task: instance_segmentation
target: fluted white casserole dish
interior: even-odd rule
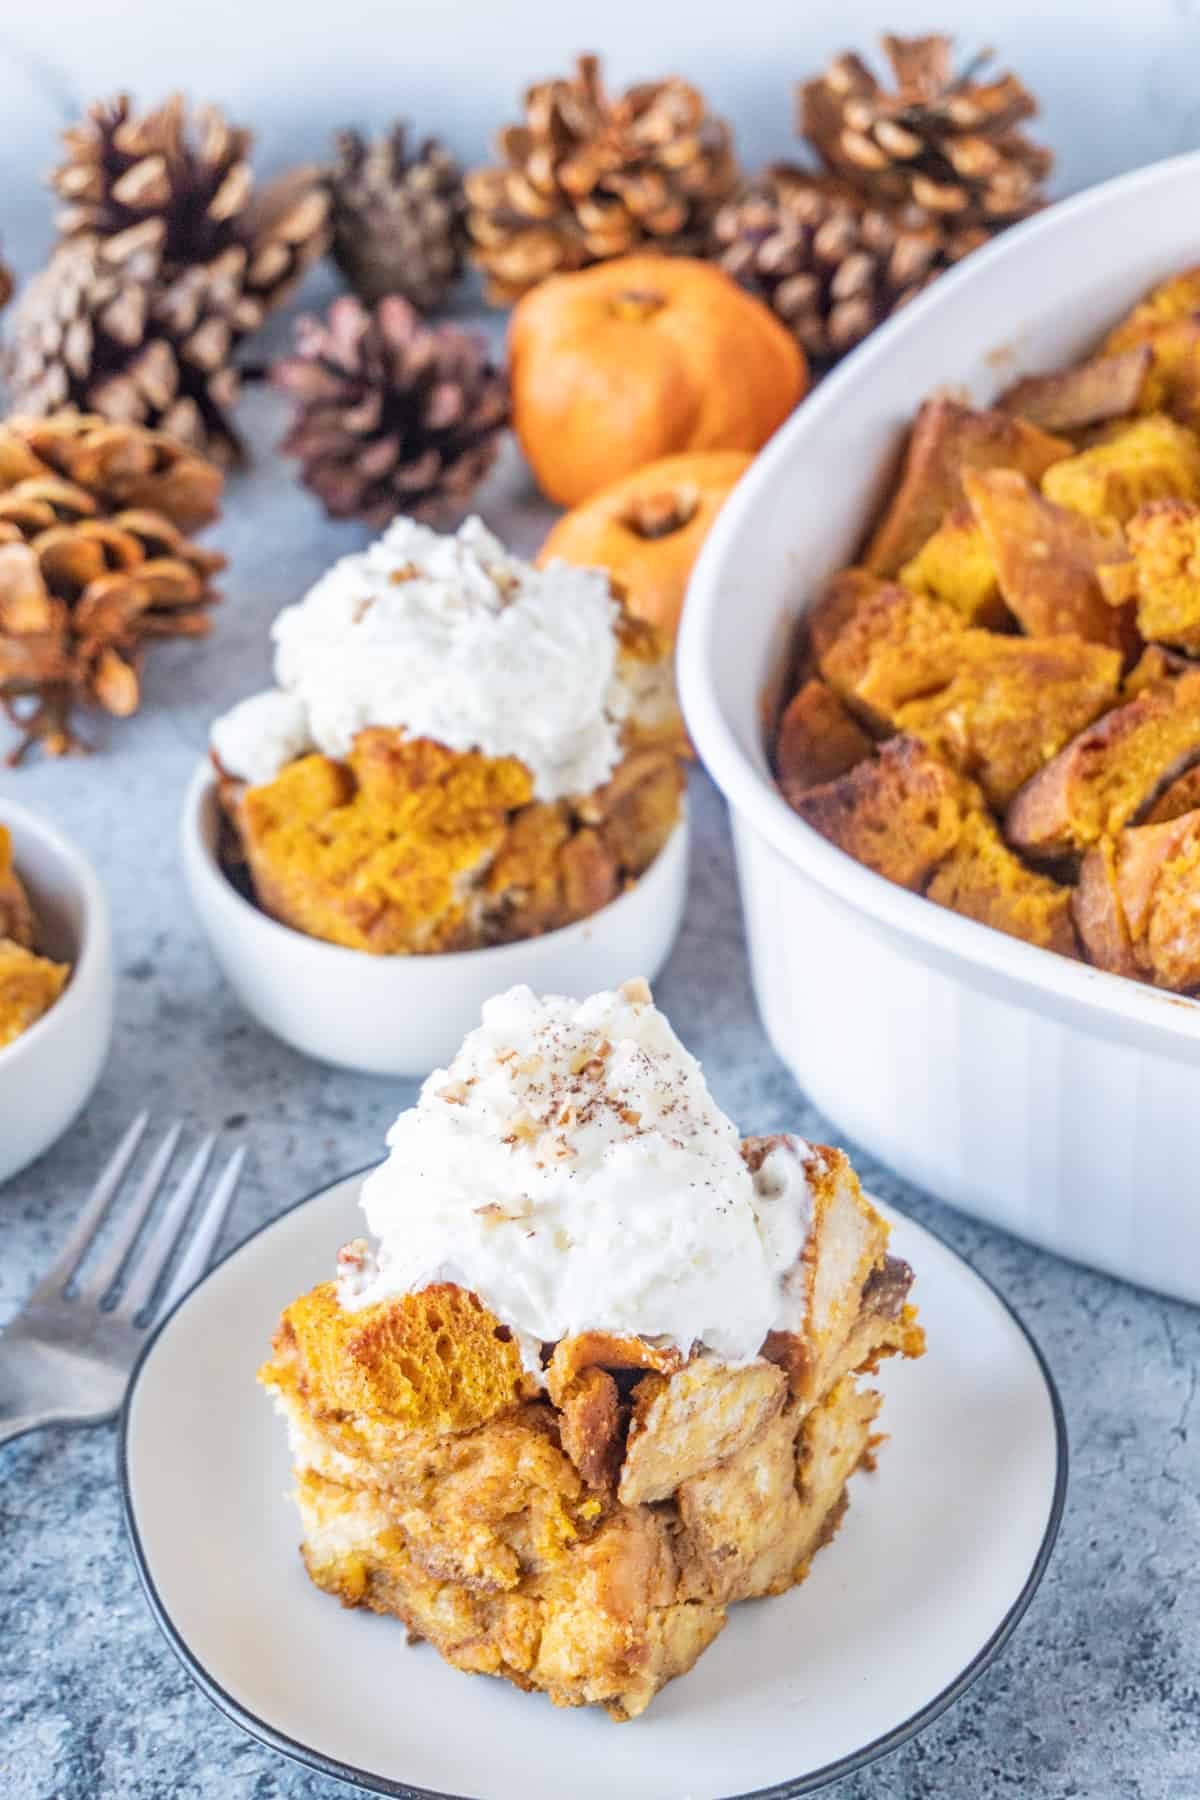
[[[837,569],[852,560],[883,497],[915,408],[932,390],[949,388],[983,404],[1023,373],[1053,368],[1084,354],[1150,285],[1200,259],[1200,155],[1187,155],[1119,179],[1052,209],[975,255],[851,355],[783,428],[728,500],[701,555],[690,590],[678,657],[684,710],[698,752],[730,803],[755,990],[767,1033],[803,1088],[845,1135],[944,1200],[1062,1254],[1161,1291],[1200,1303],[1200,1002],[1145,987],[1011,939],[887,882],[828,843],[787,808],[772,782],[764,738],[764,706],[776,690],[794,623]]]

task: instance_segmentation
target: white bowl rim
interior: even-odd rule
[[[63,860],[77,884],[82,902],[82,918],[77,951],[63,992],[40,1018],[0,1050],[0,1075],[12,1067],[21,1056],[33,1054],[50,1032],[70,1023],[77,1012],[88,1004],[89,990],[103,963],[105,941],[110,934],[110,912],[107,896],[97,874],[81,850],[39,814],[9,799],[0,800],[0,824],[18,823],[23,830],[38,837]]]
[[[1022,256],[1030,243],[1055,232],[1062,220],[1104,210],[1114,196],[1155,188],[1174,178],[1200,182],[1200,150],[1162,160],[1061,201],[977,251],[869,337],[826,378],[776,434],[732,491],[703,545],[691,579],[677,651],[677,673],[685,721],[698,754],[728,801],[784,859],[863,913],[906,936],[1023,985],[1189,1043],[1200,1043],[1200,1001],[1062,957],[936,905],[880,876],[831,844],[791,810],[773,782],[761,744],[759,761],[745,750],[719,704],[708,671],[711,632],[719,605],[726,548],[756,511],[761,493],[793,455],[795,440],[819,435],[824,420],[842,406],[845,392],[868,380],[871,369],[887,357],[903,355],[908,338],[941,309],[968,304],[972,290],[992,280],[1008,260]]]
[[[263,945],[296,956],[316,958],[325,964],[327,971],[370,968],[376,974],[384,968],[440,967],[451,973],[469,968],[479,971],[483,958],[500,963],[532,942],[561,944],[591,935],[600,920],[608,921],[635,900],[636,889],[662,869],[667,856],[686,850],[689,822],[686,795],[676,825],[650,865],[631,888],[590,915],[532,939],[462,951],[437,952],[425,955],[376,955],[308,935],[271,917],[239,893],[222,869],[201,828],[203,812],[210,799],[217,804],[216,782],[211,763],[204,757],[193,774],[185,798],[181,827],[182,850],[205,882],[205,890],[238,928],[258,935]]]

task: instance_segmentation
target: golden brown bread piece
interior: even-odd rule
[[[717,1599],[723,1604],[786,1591],[806,1574],[813,1555],[835,1533],[843,1512],[846,1483],[855,1470],[868,1460],[872,1427],[880,1410],[880,1395],[845,1380],[806,1416],[798,1434],[796,1410],[790,1408],[775,1418],[753,1445],[729,1462],[685,1483],[679,1493],[680,1534],[675,1547],[680,1561],[680,1591],[690,1598]]]
[[[714,1358],[701,1356],[670,1377],[647,1376],[638,1384],[620,1478],[619,1498],[626,1506],[667,1500],[682,1484],[728,1460],[752,1441],[783,1407],[789,1386],[784,1371],[772,1362],[758,1361],[733,1370]]]
[[[873,743],[826,684],[817,679],[808,680],[791,699],[780,720],[776,741],[775,764],[780,789],[790,802],[810,789],[842,776],[872,753]]]
[[[340,1306],[335,1284],[324,1283],[297,1299],[285,1310],[274,1342],[275,1360],[293,1370],[300,1389],[318,1413],[349,1414],[397,1433],[469,1431],[535,1392],[512,1335],[473,1295],[447,1282],[350,1312]],[[268,1365],[263,1378],[273,1380],[275,1365]]]
[[[562,1447],[588,1486],[607,1489],[615,1486],[620,1471],[630,1412],[629,1406],[623,1403],[614,1376],[607,1370],[594,1365],[582,1370],[563,1395],[560,1413],[560,1434]]]
[[[801,797],[794,809],[826,837],[867,866],[940,904],[1016,937],[1066,955],[1078,954],[1070,912],[1071,890],[1027,868],[1005,844],[978,788],[949,768],[917,741],[900,737],[883,744],[877,757],[838,781]]]
[[[1104,839],[1085,856],[1074,901],[1075,922],[1090,960],[1099,967],[1181,993],[1200,990],[1200,811],[1194,811],[1163,823],[1129,828],[1114,839]]]
[[[1136,605],[1137,622],[1143,638],[1200,654],[1200,505],[1173,497],[1149,503],[1132,516],[1125,530],[1130,555],[1124,563],[1102,573],[1101,580],[1110,600],[1132,598]]]
[[[1114,836],[1138,817],[1160,790],[1200,757],[1200,665],[1172,677],[1135,685],[1134,697],[1091,724],[1043,768],[1017,794],[1008,810],[1005,829],[1009,841],[1024,852],[1049,859],[1082,853],[1104,836]]]
[[[69,967],[42,957],[13,939],[0,936],[0,1049],[12,1042],[39,1020],[59,998],[70,974]]]
[[[937,868],[924,892],[929,900],[1031,944],[1071,957],[1079,956],[1071,912],[1072,889],[1026,867],[1004,841],[991,815],[982,809],[966,818],[961,836]]]
[[[35,941],[35,924],[28,896],[13,864],[11,835],[8,829],[0,823],[0,939],[7,939],[27,949],[33,949]]]
[[[1008,622],[1008,612],[1000,591],[995,560],[970,506],[964,503],[951,511],[914,557],[899,570],[898,579],[903,586],[953,607],[967,623],[996,629]]]
[[[1150,346],[1142,343],[1048,374],[1023,378],[999,396],[994,404],[1001,410],[1015,414],[1051,433],[1070,433],[1134,413],[1153,359]]]
[[[1073,634],[1034,639],[1012,638],[964,626],[950,608],[891,584],[866,594],[844,614],[819,659],[820,672],[847,706],[877,731],[892,730],[922,739],[943,761],[979,782],[991,804],[1000,810],[1047,759],[1114,701],[1120,679],[1121,655],[1108,647],[1084,642]]]
[[[972,409],[957,401],[943,397],[927,400],[919,411],[910,438],[899,482],[887,511],[871,539],[862,560],[871,572],[892,577],[920,551],[948,514],[963,502],[962,474],[968,468],[1011,468],[1038,482],[1053,463],[1071,455],[1072,445],[1004,412]]]
[[[995,570],[1004,602],[1029,636],[1042,637],[1071,632],[1090,642],[1109,645],[1127,655],[1136,650],[1137,636],[1129,608],[1115,609],[1107,602],[1098,577],[1099,566],[1126,558],[1125,544],[1119,529],[1055,505],[1041,496],[1024,477],[1012,470],[966,471],[963,485]]]
[[[1148,348],[1152,361],[1139,393],[1136,410],[1142,412],[1165,412],[1192,426],[1200,422],[1200,268],[1193,268],[1172,276],[1152,289],[1112,331],[1102,347],[1105,354],[1121,354],[1132,348]]]
[[[859,565],[853,565],[837,573],[830,581],[824,593],[809,613],[805,622],[809,654],[816,663],[870,597],[895,585]],[[806,667],[805,675],[812,672]]]
[[[1179,817],[1186,813],[1200,809],[1200,763],[1196,763],[1165,787],[1138,822],[1144,824],[1160,824]]]
[[[877,756],[833,782],[789,800],[797,814],[832,843],[869,868],[904,887],[920,892],[960,837],[965,818],[976,804],[969,785],[917,739],[901,736],[883,743]]]
[[[1155,414],[1105,429],[1097,443],[1048,469],[1042,478],[1042,493],[1055,503],[1106,523],[1124,526],[1144,504],[1165,497],[1200,498],[1200,443],[1191,430],[1163,414]]]

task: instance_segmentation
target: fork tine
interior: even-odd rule
[[[155,1201],[177,1147],[183,1124],[177,1120],[168,1130],[142,1178],[114,1236],[113,1242],[93,1273],[80,1286],[79,1299],[88,1303],[99,1304],[117,1281],[131,1248]]]
[[[226,1164],[215,1187],[200,1216],[189,1243],[156,1313],[156,1318],[162,1318],[205,1271],[213,1248],[219,1236],[242,1173],[247,1154],[244,1147],[234,1152]]]
[[[149,1121],[149,1113],[143,1110],[131,1123],[97,1179],[59,1256],[38,1285],[32,1298],[44,1300],[60,1292],[66,1286],[104,1217],[124,1178]]]
[[[153,1232],[132,1270],[116,1312],[117,1317],[130,1321],[146,1306],[181,1237],[193,1202],[202,1182],[216,1142],[216,1134],[209,1134],[194,1154]]]

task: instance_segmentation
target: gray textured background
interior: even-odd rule
[[[1062,1390],[1073,1444],[1072,1484],[1061,1539],[1046,1582],[1008,1649],[957,1707],[893,1757],[829,1791],[839,1800],[1195,1800],[1200,1788],[1200,1469],[1195,1432],[1200,1314],[1040,1254],[931,1202],[861,1156],[858,1164],[869,1185],[939,1231],[1009,1295],[1042,1343]],[[230,1243],[297,1197],[380,1152],[385,1129],[413,1086],[320,1069],[273,1042],[243,1016],[218,975],[188,911],[175,849],[179,803],[213,713],[267,678],[267,622],[335,557],[364,541],[355,527],[331,527],[270,454],[282,417],[276,398],[260,391],[243,408],[258,454],[252,472],[233,481],[217,540],[232,559],[218,629],[204,647],[164,647],[151,664],[143,713],[97,735],[102,755],[0,774],[0,794],[46,811],[94,857],[115,904],[119,983],[115,1052],[92,1104],[70,1137],[0,1192],[0,1324],[11,1314],[64,1233],[88,1175],[136,1108],[184,1116],[194,1130],[223,1124],[226,1143],[248,1142],[254,1155],[226,1237]],[[0,1450],[0,1794],[7,1800],[159,1800],[331,1800],[345,1788],[305,1772],[246,1738],[193,1687],[156,1630],[141,1597],[120,1522],[112,1428],[39,1433]],[[747,1131],[793,1128],[816,1138],[832,1135],[763,1041],[750,995],[724,809],[705,777],[694,778],[693,889],[683,934],[657,992],[684,1040],[703,1060],[717,1098]],[[520,550],[534,549],[547,522],[516,459],[508,458],[481,499],[481,510]]]

